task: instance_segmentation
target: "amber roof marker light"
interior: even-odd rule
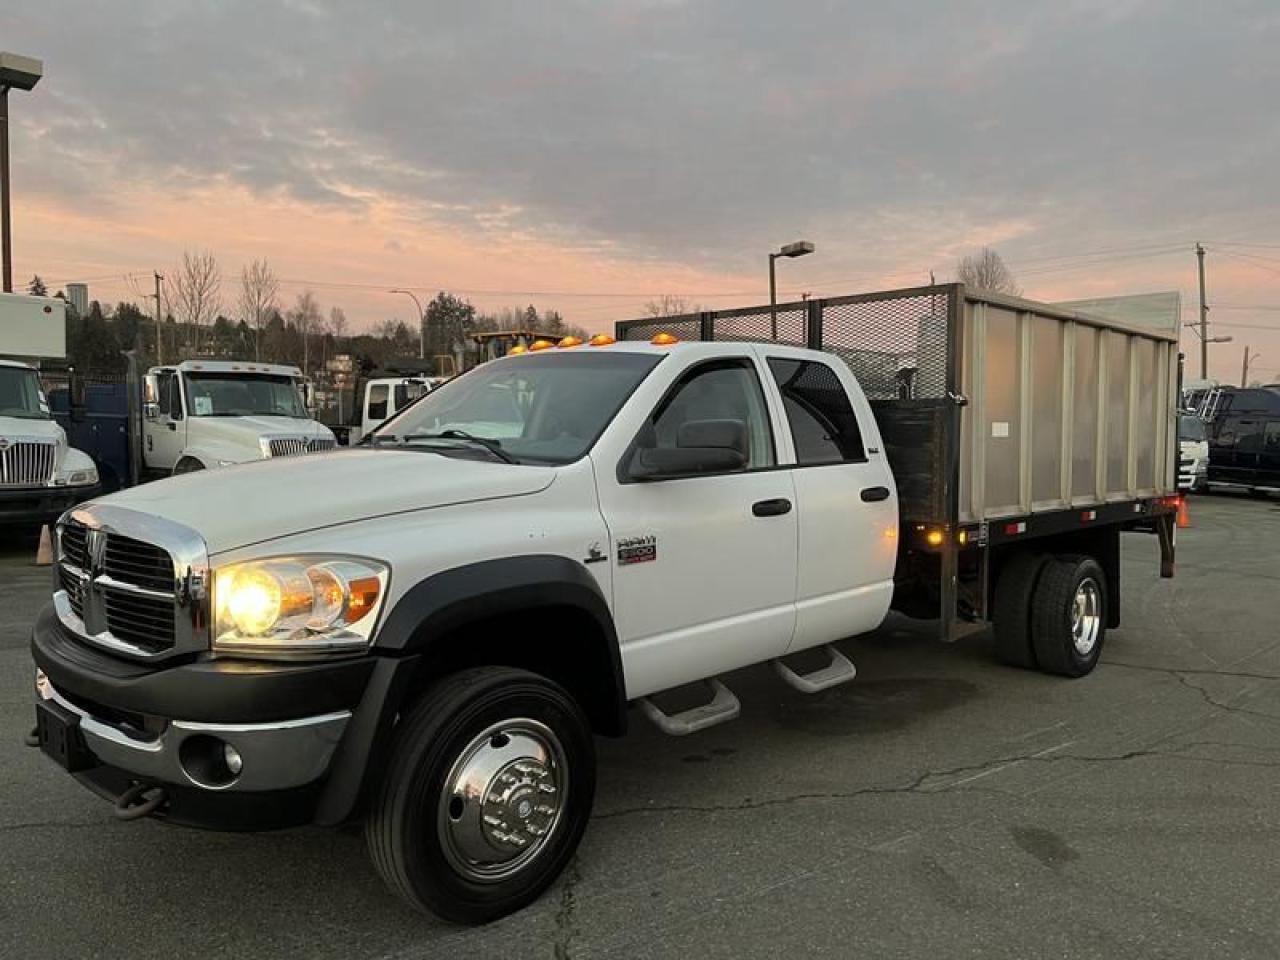
[[[674,345],[680,342],[679,338],[667,332],[660,332],[651,339],[650,344],[658,346],[667,346]]]
[[[590,346],[595,347],[611,345],[617,342],[615,338],[606,334],[598,334],[591,337],[588,342]]]
[[[582,345],[584,341],[578,337],[570,335],[561,339],[558,344],[558,348],[565,349],[576,347]]]
[[[529,351],[540,351],[554,348],[556,344],[551,341],[544,339],[539,339],[529,346]]]

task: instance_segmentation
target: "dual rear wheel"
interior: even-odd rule
[[[1087,555],[1051,556],[1028,552],[1010,559],[1002,572],[995,591],[994,628],[997,657],[1008,664],[1069,677],[1082,677],[1093,670],[1100,657],[1106,634],[1108,596],[1106,575],[1097,560]]]

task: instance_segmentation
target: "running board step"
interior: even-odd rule
[[[649,697],[638,698],[638,705],[644,713],[663,733],[673,736],[684,736],[738,718],[740,711],[740,701],[720,680],[712,678],[704,682],[713,695],[709,703],[673,714],[664,713]]]
[[[830,659],[830,665],[807,674],[799,674],[786,665],[781,659],[775,659],[773,663],[776,671],[782,680],[801,693],[810,694],[822,691],[854,679],[856,675],[856,666],[832,645],[827,645],[822,648]]]

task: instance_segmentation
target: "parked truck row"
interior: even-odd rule
[[[362,821],[370,856],[389,888],[412,905],[458,922],[483,922],[522,907],[547,888],[571,859],[590,818],[596,775],[593,735],[621,736],[635,710],[675,736],[734,719],[740,707],[727,674],[749,664],[772,663],[780,680],[804,696],[853,680],[857,670],[834,642],[877,629],[891,610],[934,621],[947,640],[992,627],[1001,660],[1071,678],[1089,674],[1120,617],[1122,533],[1154,534],[1164,577],[1175,572],[1177,317],[1128,321],[1124,312],[1056,307],[948,285],[618,324],[615,335],[541,343],[470,370],[392,416],[357,448],[184,475],[78,506],[58,523],[53,597],[32,630],[39,746],[126,819],[148,816],[221,830]],[[696,705],[673,704],[667,694],[681,688],[706,691]],[[822,650],[817,668],[794,656]]]

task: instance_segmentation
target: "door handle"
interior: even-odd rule
[[[778,498],[759,501],[753,504],[752,511],[754,516],[759,517],[780,516],[789,513],[793,507],[791,501],[785,498]]]
[[[172,421],[168,421],[166,425],[169,430],[176,432],[176,423]]]
[[[861,498],[864,502],[876,502],[883,501],[889,498],[890,492],[888,488],[883,486],[875,486],[862,489],[860,494]]]

